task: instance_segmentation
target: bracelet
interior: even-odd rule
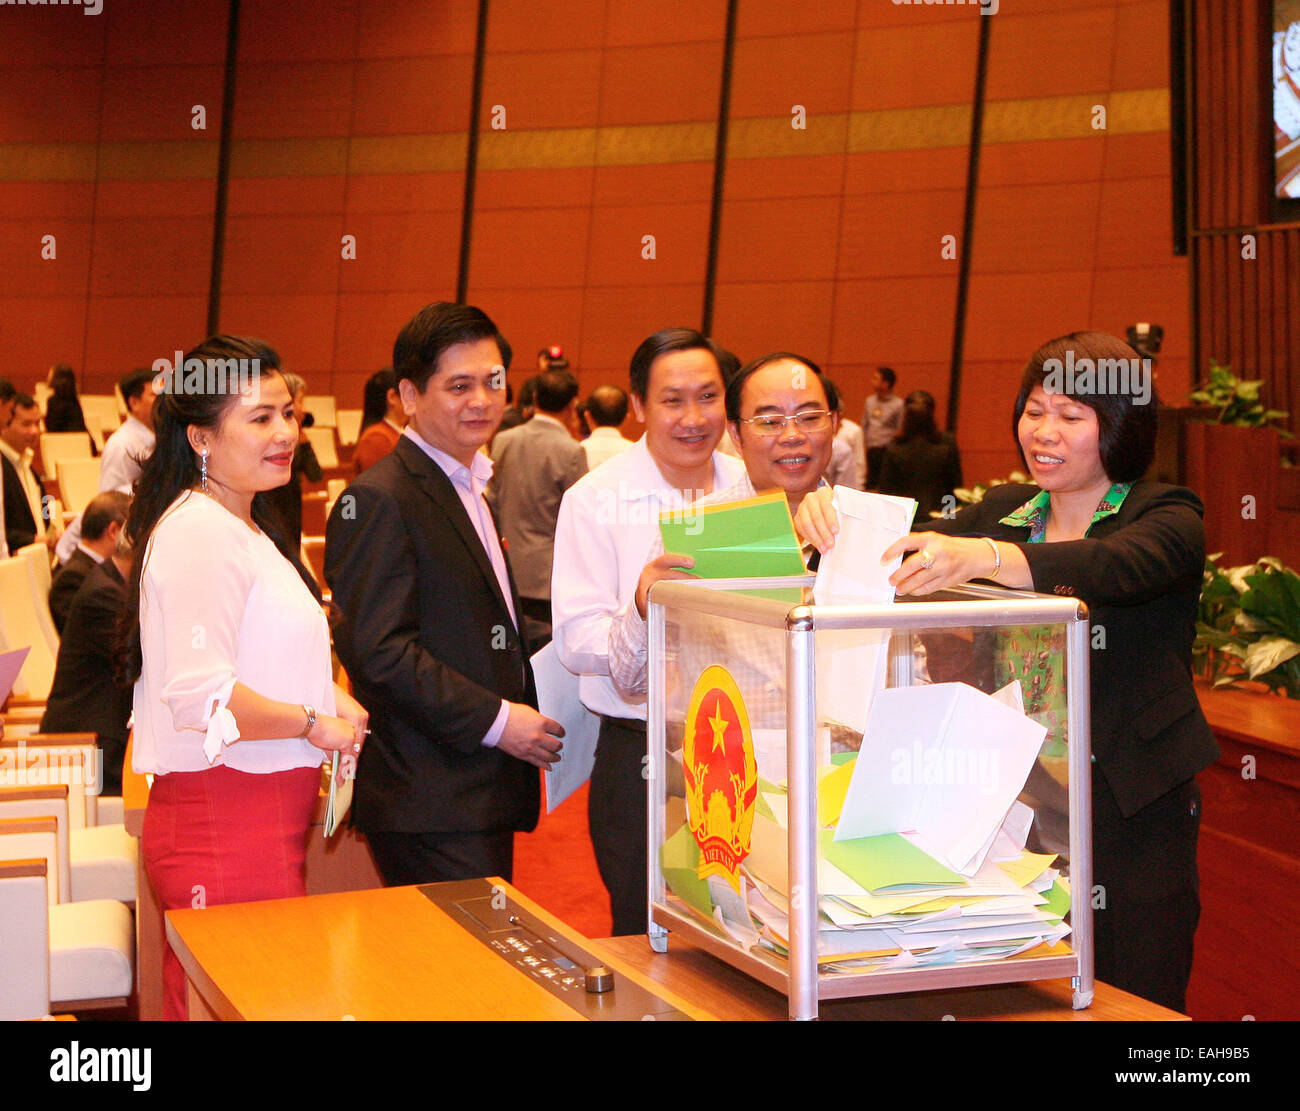
[[[307,738],[317,722],[317,713],[314,707],[304,704],[302,706],[307,718],[306,724],[300,735],[303,738]]]
[[[993,553],[995,560],[995,566],[991,575],[987,576],[991,580],[995,582],[1000,571],[1002,560],[999,549],[994,541],[987,536],[982,538],[989,545]]]

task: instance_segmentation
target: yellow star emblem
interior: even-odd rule
[[[720,697],[715,705],[715,716],[707,720],[713,729],[713,751],[721,751],[725,756],[725,733],[730,723],[726,717],[721,714],[721,700]]]

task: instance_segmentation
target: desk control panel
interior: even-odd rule
[[[495,887],[486,880],[467,880],[420,886],[419,891],[485,946],[583,1016],[593,1020],[686,1020],[689,1016],[608,967],[569,937],[556,931],[520,907],[503,887]]]

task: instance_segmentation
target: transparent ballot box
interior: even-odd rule
[[[791,1018],[816,1018],[820,1000],[1037,979],[1072,977],[1074,1008],[1088,1007],[1092,996],[1089,692],[1087,607],[1074,599],[971,585],[887,605],[817,605],[809,577],[783,580],[663,581],[650,593],[648,725],[650,941],[657,952],[671,951],[672,932],[788,996]]]

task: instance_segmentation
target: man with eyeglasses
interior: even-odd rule
[[[729,432],[747,469],[740,481],[695,503],[700,506],[737,501],[779,489],[785,493],[793,516],[806,494],[823,484],[823,477],[831,458],[839,417],[839,393],[814,362],[793,353],[779,352],[760,357],[741,369],[728,383],[724,399]],[[642,572],[635,595],[635,604],[613,621],[610,637],[609,668],[614,684],[628,696],[644,694],[646,688],[647,655],[646,616],[648,590],[656,581],[693,577],[679,568],[692,566],[689,557],[663,551],[660,540]]]

